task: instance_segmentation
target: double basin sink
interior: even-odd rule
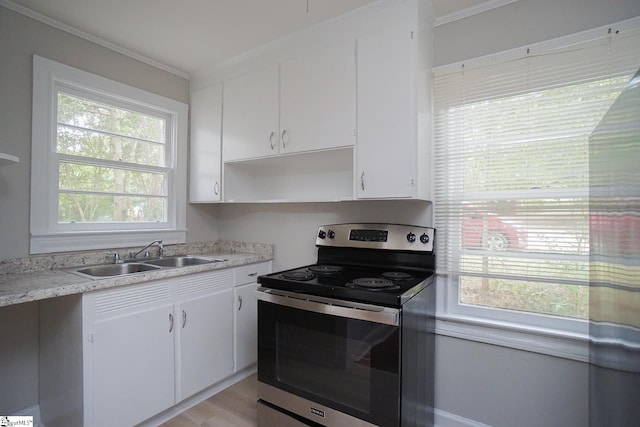
[[[195,257],[190,255],[182,255],[180,256],[171,256],[162,258],[129,262],[117,264],[107,264],[76,268],[71,270],[72,272],[91,277],[111,277],[156,270],[164,268],[174,268],[213,263],[227,261],[224,259]]]

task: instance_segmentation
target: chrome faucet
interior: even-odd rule
[[[164,248],[162,244],[162,240],[155,240],[147,245],[143,248],[137,252],[131,251],[130,254],[130,259],[134,259],[140,254],[144,252],[145,252],[144,257],[147,258],[149,257],[149,251],[145,251],[156,243],[158,247],[158,256],[163,258],[164,254]]]

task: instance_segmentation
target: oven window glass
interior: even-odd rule
[[[287,324],[279,324],[277,335],[278,347],[280,351],[277,363],[277,375],[279,381],[301,390],[329,399],[339,396],[342,403],[359,411],[370,411],[370,393],[361,391],[370,389],[371,381],[371,346],[359,332],[348,328],[357,329],[357,324],[344,323],[345,330],[335,334],[329,334],[319,331],[310,334],[308,328]]]
[[[397,417],[399,394],[399,331],[397,327],[371,322],[321,314],[260,302],[259,321],[259,376],[260,380],[315,402],[326,405],[379,425],[388,425],[379,417]]]

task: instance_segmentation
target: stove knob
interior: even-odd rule
[[[416,241],[416,235],[414,233],[410,232],[406,237],[408,242],[412,243]]]
[[[333,230],[329,230],[327,234],[327,236],[331,239],[335,238],[335,232]]]
[[[430,239],[428,235],[425,233],[420,236],[420,240],[423,244],[427,244],[428,243]]]
[[[326,235],[326,232],[324,230],[320,230],[318,233],[318,237],[321,239],[325,239]]]

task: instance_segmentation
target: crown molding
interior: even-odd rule
[[[154,67],[186,79],[190,78],[189,73],[165,64],[141,54],[78,29],[37,12],[8,0],[0,0],[0,6],[3,6],[11,10],[50,26],[91,42]]]
[[[519,0],[489,0],[478,5],[458,11],[436,18],[434,23],[434,27],[442,25],[488,11],[517,1]]]

